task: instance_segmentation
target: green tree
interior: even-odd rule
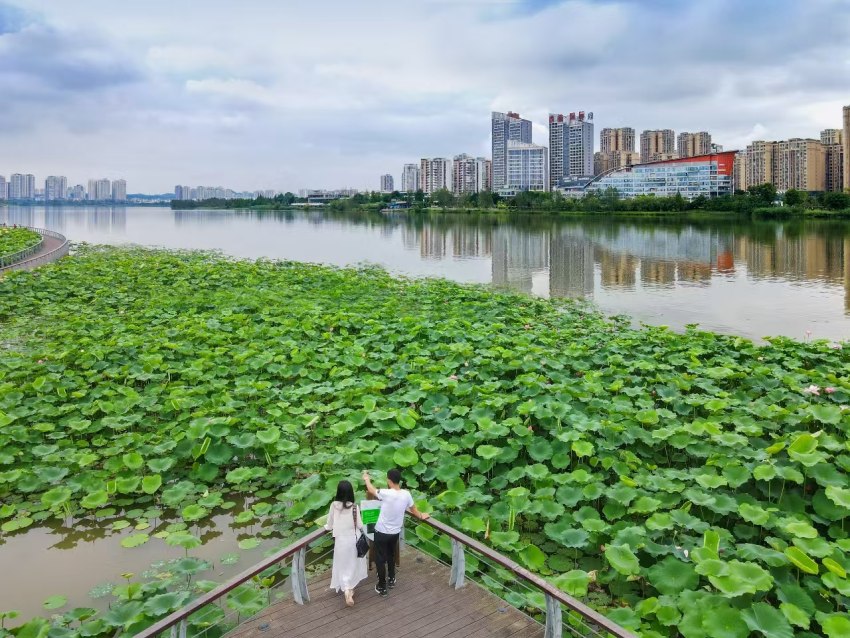
[[[492,192],[488,191],[483,191],[478,194],[478,205],[480,208],[487,209],[495,207],[496,201]]]
[[[772,206],[776,199],[777,194],[776,187],[770,183],[764,183],[764,184],[752,186],[748,189],[749,195],[756,200],[757,200],[759,205],[766,206]]]
[[[785,205],[790,207],[801,206],[804,204],[808,196],[806,192],[795,189],[790,189],[785,192],[783,200]]]
[[[431,199],[432,203],[444,209],[444,210],[454,203],[454,197],[452,193],[444,188],[432,193]]]

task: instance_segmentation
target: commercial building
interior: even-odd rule
[[[122,179],[119,179],[112,182],[111,186],[111,190],[112,200],[115,201],[122,202],[127,200],[127,187],[126,180]]]
[[[581,111],[570,113],[568,117],[561,114],[549,114],[549,185],[553,189],[564,181],[592,176],[594,171],[594,133],[593,114]]]
[[[675,134],[673,130],[667,129],[661,130],[645,130],[641,133],[640,142],[641,163],[646,163],[656,161],[675,159]]]
[[[448,185],[447,179],[449,160],[445,158],[422,158],[420,161],[420,173],[419,188],[426,194],[431,194],[442,189],[447,189]]]
[[[522,119],[518,113],[511,112],[505,113],[491,112],[491,150],[492,172],[492,190],[496,191],[505,187],[507,183],[507,170],[508,142],[513,141],[530,144],[532,140],[532,125],[530,120]]]
[[[841,192],[844,188],[843,175],[845,158],[843,140],[843,129],[826,129],[820,133],[820,140],[824,147],[825,153],[825,166],[826,182],[825,189],[829,192]]]
[[[587,191],[605,191],[611,188],[616,189],[621,197],[631,198],[643,195],[653,195],[661,197],[670,197],[680,193],[683,198],[690,200],[700,196],[711,198],[731,194],[733,186],[733,167],[736,153],[732,151],[689,158],[667,160],[621,168],[602,176],[596,178],[586,187]]]
[[[548,151],[546,147],[529,143],[509,140],[507,148],[507,182],[500,192],[543,191],[549,190],[549,185],[547,168],[548,162]]]
[[[13,200],[26,200],[35,198],[35,177],[31,174],[11,174],[8,190],[8,199]]]
[[[380,191],[383,193],[391,193],[395,190],[394,187],[394,180],[392,174],[385,174],[380,176]]]
[[[843,145],[844,153],[843,182],[843,189],[850,189],[850,106],[843,106]]]
[[[64,176],[50,176],[46,178],[45,183],[44,197],[45,201],[50,201],[65,200],[67,196],[67,178]]]
[[[419,189],[420,175],[420,170],[418,165],[414,164],[405,164],[403,168],[401,180],[401,191],[407,193],[414,193]]]
[[[706,131],[693,133],[685,132],[679,134],[677,140],[677,153],[680,158],[685,158],[710,154],[713,152],[712,147],[711,135]]]
[[[476,157],[466,154],[461,154],[453,157],[452,168],[452,192],[457,195],[477,193],[489,189],[489,183],[490,161],[482,157]]]

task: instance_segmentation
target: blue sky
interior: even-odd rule
[[[176,183],[218,185],[243,189],[353,186],[376,189],[381,172],[399,176],[403,164],[427,156],[489,153],[489,111],[514,110],[535,121],[534,141],[545,144],[548,112],[593,111],[597,129],[607,126],[710,131],[717,142],[736,149],[755,139],[816,137],[822,128],[840,126],[840,106],[850,103],[850,0],[621,0],[617,1],[501,0],[314,0],[310,2],[154,0],[0,0],[0,173],[66,174],[74,184],[93,176],[126,177],[132,192],[170,191]]]

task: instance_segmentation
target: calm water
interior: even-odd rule
[[[343,265],[371,262],[408,275],[445,277],[459,281],[487,283],[537,295],[587,298],[608,313],[627,313],[639,321],[681,328],[694,322],[707,329],[756,338],[780,334],[798,338],[847,339],[850,329],[850,222],[658,222],[450,216],[372,215],[336,216],[320,212],[172,211],[166,208],[82,207],[0,207],[0,222],[24,224],[57,230],[76,242],[153,245],[174,248],[218,249],[234,256],[279,258]],[[90,605],[88,589],[105,581],[118,582],[120,572],[143,572],[151,562],[182,554],[156,538],[136,549],[122,549],[119,540],[135,530],[78,529],[38,528],[0,539],[0,574],[19,574],[17,579],[0,578],[0,609],[22,609],[26,615],[39,613],[41,601],[51,594],[67,594],[72,605]],[[224,515],[205,536],[207,544],[191,553],[214,560],[237,549],[236,542],[247,534]],[[247,554],[233,570],[243,568],[263,552],[263,546]]]
[[[97,207],[0,207],[0,222],[28,224],[58,230],[74,241],[115,244],[131,243],[179,248],[218,249],[235,256],[279,258],[342,265],[372,262],[407,275],[447,277],[458,281],[488,283],[543,296],[588,298],[609,314],[626,313],[638,321],[680,328],[693,323],[710,330],[756,338],[772,335],[838,339],[850,339],[850,222],[819,221],[705,222],[579,220],[398,214],[337,216],[321,212],[172,211],[167,208]]]

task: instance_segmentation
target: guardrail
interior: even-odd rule
[[[413,526],[424,526],[435,530],[451,539],[451,572],[449,584],[456,588],[462,587],[468,572],[466,566],[465,549],[469,549],[476,554],[479,559],[509,573],[525,584],[528,591],[542,593],[545,598],[545,609],[537,607],[539,611],[545,615],[545,638],[561,638],[566,635],[581,637],[590,636],[624,638],[636,638],[635,635],[556,587],[552,584],[492,548],[433,518],[429,518],[423,521],[411,521]],[[563,622],[562,605],[568,609],[568,625]],[[409,543],[415,546],[423,540],[417,536],[417,540],[408,539]],[[442,548],[436,547],[440,554],[434,557],[441,561]],[[526,604],[533,607],[533,602],[526,599]]]
[[[42,240],[33,246],[13,254],[0,257],[0,273],[12,270],[27,270],[56,260],[68,254],[70,247],[70,243],[65,236],[57,232],[39,228],[29,227],[23,227],[38,233],[42,236]],[[59,246],[47,253],[28,259],[26,258],[40,251],[43,247],[44,237],[49,237],[60,240],[62,242]]]
[[[193,630],[191,635],[198,636],[215,629],[214,634],[218,636],[228,629],[223,603],[228,595],[241,586],[251,581],[268,583],[269,593],[268,604],[271,604],[271,583],[281,587],[286,581],[281,576],[288,576],[294,602],[298,604],[309,602],[307,583],[307,565],[321,562],[332,552],[332,548],[308,561],[308,553],[329,533],[323,528],[319,528],[203,595],[137,634],[135,638],[188,638],[190,624]],[[468,574],[474,577],[476,570],[467,569],[465,555],[467,549],[475,553],[478,561],[487,561],[513,576],[529,590],[545,596],[545,609],[539,608],[540,613],[545,613],[545,638],[561,638],[565,636],[596,636],[602,638],[636,638],[633,634],[503,555],[440,521],[428,519],[412,523],[435,530],[451,539],[452,546],[451,573],[448,585],[458,588],[462,587]],[[217,615],[210,614],[211,622],[192,623],[189,617],[202,617],[212,609]],[[563,623],[562,606],[568,609],[567,624]],[[408,542],[416,547],[422,539],[415,540],[409,537]],[[435,557],[440,561],[441,549]]]

